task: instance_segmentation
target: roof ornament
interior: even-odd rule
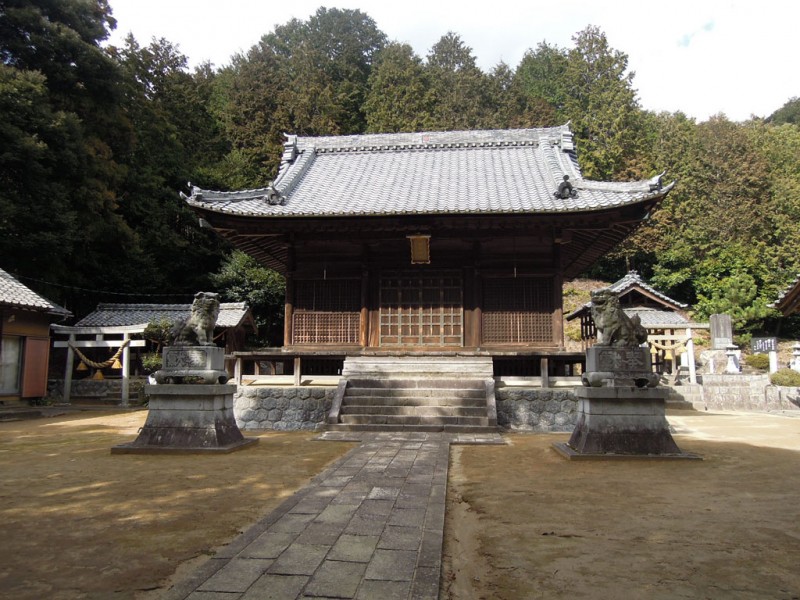
[[[179,190],[179,197],[185,201],[191,198],[200,201],[204,198],[201,190],[198,186],[194,186],[190,181],[186,183],[190,191],[190,196],[187,196],[183,191]]]
[[[297,146],[298,136],[284,133],[286,140],[284,143],[284,151],[281,160],[282,163],[292,163],[298,155],[298,150]]]
[[[564,199],[573,198],[577,197],[577,190],[573,188],[572,184],[569,182],[569,178],[568,174],[563,176],[563,181],[559,184],[558,188],[554,193],[555,198],[560,199]]]
[[[274,186],[271,182],[266,189],[267,193],[262,197],[268,204],[273,206],[278,205],[283,205],[285,198]]]
[[[666,170],[660,174],[652,178],[649,182],[649,192],[661,191],[662,187],[662,179],[666,172]]]

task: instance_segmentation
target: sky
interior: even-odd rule
[[[650,111],[682,112],[700,122],[721,112],[734,121],[768,116],[792,98],[800,96],[800,68],[798,64],[797,24],[800,20],[800,2],[781,0],[672,0],[658,3],[645,0],[402,0],[363,0],[357,1],[291,0],[108,0],[118,24],[108,43],[121,46],[126,35],[132,33],[141,46],[162,37],[177,45],[192,67],[208,60],[218,68],[230,63],[232,54],[245,52],[266,34],[295,17],[304,21],[320,7],[358,9],[370,16],[390,40],[410,44],[421,58],[448,31],[456,32],[467,46],[471,47],[480,67],[487,72],[502,60],[514,69],[527,51],[542,42],[571,49],[573,36],[591,24],[603,30],[612,48],[627,54],[641,106]]]

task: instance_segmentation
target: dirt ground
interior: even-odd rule
[[[0,424],[0,597],[17,600],[106,599],[158,598],[157,588],[165,586],[177,569],[179,577],[210,555],[212,549],[226,543],[271,510],[354,444],[312,441],[313,433],[246,433],[246,437],[260,437],[257,445],[232,454],[174,456],[110,455],[111,446],[134,440],[145,419],[146,411],[118,414],[89,413],[60,417]]]
[[[510,434],[508,446],[456,446],[452,450],[441,599],[451,600],[561,598],[639,598],[800,599],[800,418],[761,414],[678,413],[670,416],[681,449],[703,455],[703,462],[567,462],[551,449],[551,443],[568,439],[566,434]],[[276,505],[354,445],[313,441],[310,433],[259,433],[260,444],[237,453],[213,456],[166,456],[110,455],[109,447],[134,439],[146,413],[93,413],[0,424],[0,599],[152,599],[174,578],[180,578]]]
[[[450,600],[557,599],[800,599],[800,418],[765,414],[716,414],[684,412],[668,416],[681,450],[703,455],[704,461],[568,462],[550,448],[552,442],[568,440],[568,435],[511,435],[507,447],[453,447],[451,458],[442,598]]]

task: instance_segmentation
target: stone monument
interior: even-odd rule
[[[620,307],[618,295],[609,289],[592,292],[592,315],[597,331],[597,343],[586,351],[586,370],[582,376],[583,387],[574,390],[578,401],[578,417],[576,426],[568,442],[554,444],[554,448],[568,459],[653,457],[658,458],[698,458],[682,452],[673,439],[665,415],[665,401],[669,394],[668,390],[658,386],[659,376],[652,372],[649,349],[644,344],[648,335],[636,316],[629,318]]]
[[[112,453],[230,452],[257,442],[256,438],[244,438],[235,421],[233,411],[233,395],[236,390],[236,385],[227,385],[228,375],[224,368],[224,351],[213,344],[213,331],[219,311],[218,294],[199,292],[195,296],[190,315],[187,319],[176,324],[172,332],[172,343],[163,349],[163,368],[154,374],[155,384],[145,386],[145,393],[149,398],[147,419],[135,441],[112,447]]]

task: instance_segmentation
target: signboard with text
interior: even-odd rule
[[[777,338],[773,337],[755,337],[751,339],[751,349],[753,353],[763,353],[776,352],[778,349]]]

